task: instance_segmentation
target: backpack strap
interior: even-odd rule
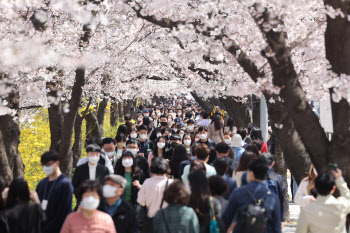
[[[246,186],[244,186],[244,187],[252,199],[253,199],[254,203],[258,203],[260,206],[261,201],[267,197],[267,196],[271,194],[271,192],[269,189],[267,192],[263,197],[257,200],[255,198],[250,192]]]
[[[164,202],[164,194],[161,202],[160,208],[161,210]],[[168,178],[166,183],[165,190],[168,186],[168,183],[169,179]]]

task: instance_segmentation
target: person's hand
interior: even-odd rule
[[[282,222],[281,223],[281,229],[285,228],[284,227],[284,224],[286,223]]]
[[[31,190],[30,193],[30,200],[31,200],[36,203],[40,204],[40,200],[36,191],[35,190]]]
[[[235,228],[236,222],[235,222],[231,224],[227,231],[227,233],[229,233],[233,232],[234,228]]]
[[[171,161],[168,159],[166,159],[167,163],[169,163]]]
[[[2,199],[6,201],[7,200],[9,188],[7,187],[6,187],[1,194],[2,195]]]
[[[133,186],[137,187],[139,189],[142,187],[139,182],[140,181],[136,180],[132,183],[133,185]]]
[[[342,177],[342,171],[338,168],[337,167],[337,171],[331,170],[333,171],[331,171],[335,178],[336,179]]]
[[[310,199],[310,203],[316,200],[314,196],[313,195]]]
[[[140,156],[144,157],[144,153],[139,153]]]

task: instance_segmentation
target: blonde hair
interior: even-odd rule
[[[313,164],[310,167],[308,175],[309,186],[308,184],[307,191],[310,196],[312,194],[310,193],[313,188],[315,188],[315,179],[317,178],[317,174],[315,174],[314,169],[315,168]]]

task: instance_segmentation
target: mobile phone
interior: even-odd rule
[[[332,170],[336,172],[338,167],[339,166],[335,163],[329,163],[329,169]]]

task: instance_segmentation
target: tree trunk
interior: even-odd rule
[[[275,143],[275,149],[274,153],[275,157],[275,163],[274,168],[275,172],[279,174],[283,177],[285,183],[286,189],[285,187],[286,192],[285,196],[286,208],[286,221],[288,222],[290,221],[289,206],[288,190],[287,173],[287,165],[286,167],[284,156],[280,146],[278,138],[274,137]]]
[[[348,183],[350,182],[350,156],[348,156],[350,153],[350,109],[349,102],[343,98],[338,103],[334,101],[333,94],[336,90],[331,89],[331,104],[333,119],[333,127],[334,131],[330,146],[330,162],[337,163],[342,170],[345,178]],[[339,76],[342,74],[350,75],[350,68],[349,64],[350,56],[350,26],[348,20],[339,16],[332,18],[327,15],[327,27],[325,35],[326,53],[326,57],[330,62],[332,71]],[[348,14],[350,6],[350,1],[334,0],[324,0],[325,4],[331,6],[335,9],[339,9],[346,15]]]
[[[84,118],[78,114],[77,115],[75,120],[74,129],[74,143],[72,148],[73,158],[73,168],[75,168],[77,163],[81,156],[82,146],[81,142],[82,130],[82,125]]]
[[[103,135],[102,136],[102,131],[98,122],[97,115],[96,117],[95,113],[90,111],[86,116],[85,118],[86,122],[86,138],[89,139],[93,137],[101,138]]]
[[[193,97],[204,110],[205,112],[210,113],[211,113],[214,107],[214,105],[211,101],[202,99],[199,95],[194,92],[191,92],[191,94]]]
[[[100,132],[101,130],[101,134],[103,137],[103,126],[104,122],[105,112],[108,102],[108,98],[103,98],[103,99],[99,104],[97,112],[97,119],[99,127]]]
[[[124,115],[124,103],[125,102],[121,101],[119,102],[118,103],[118,108],[119,106],[118,111],[118,119],[119,121],[123,121],[124,117],[123,119]]]
[[[132,100],[126,100],[128,101],[124,102],[123,113],[124,113],[123,117],[124,116],[128,114],[131,114],[131,109],[130,111],[132,104]]]
[[[10,167],[9,162],[7,157],[6,148],[4,143],[3,138],[1,131],[0,132],[0,177],[4,178],[7,184],[9,184],[13,179],[13,173]],[[0,123],[1,124],[3,124],[2,120]]]
[[[20,136],[19,124],[15,121],[11,115],[2,115],[0,118],[1,143],[0,146],[3,149],[0,149],[1,163],[1,170],[5,170],[0,172],[1,174],[4,173],[4,176],[7,181],[11,181],[11,178],[15,178],[24,177],[24,165],[18,150],[18,146],[20,142],[19,138]],[[3,166],[8,166],[12,172],[9,172],[8,168]],[[7,159],[4,157],[6,155]]]
[[[229,116],[233,118],[236,127],[239,128],[244,128],[248,127],[248,125],[252,123],[251,111],[248,104],[241,102],[237,100],[233,96],[229,96],[226,98],[220,98],[220,99],[224,106]]]
[[[59,150],[59,146],[61,141],[62,135],[62,131],[63,117],[62,110],[60,106],[61,105],[50,104],[50,107],[48,108],[49,122],[50,127],[51,141],[50,150],[60,151]]]
[[[118,109],[119,105],[118,107],[118,102],[116,101],[111,101],[111,106],[110,121],[110,125],[113,126],[117,126],[118,116],[118,111],[119,111]]]
[[[290,117],[288,113],[284,108],[283,103],[277,101],[274,103],[267,102],[268,108],[272,129],[276,137],[283,152],[285,161],[287,167],[298,183],[304,178],[306,177],[311,163],[309,156],[304,145],[295,129]]]
[[[64,115],[64,119],[63,123],[61,140],[59,148],[59,153],[60,167],[62,172],[70,178],[72,174],[72,165],[73,161],[72,156],[72,140],[73,130],[77,113],[78,111],[82,95],[82,89],[85,84],[85,68],[77,68],[76,71],[75,82],[72,89],[71,99],[69,101],[69,112]]]
[[[260,98],[255,95],[251,95],[251,99],[252,115],[252,124],[255,126],[260,127]]]

